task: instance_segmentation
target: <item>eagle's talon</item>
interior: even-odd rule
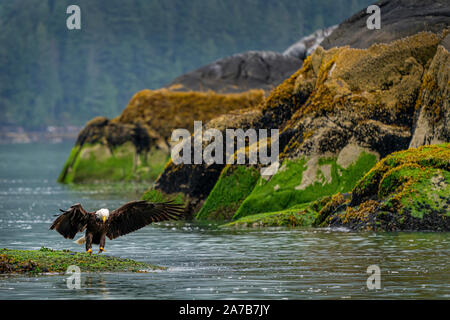
[[[85,252],[88,254],[92,254],[92,249],[89,249]]]
[[[98,253],[106,252],[106,249],[105,251],[103,247],[100,247]]]

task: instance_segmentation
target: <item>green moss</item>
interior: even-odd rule
[[[65,273],[68,267],[72,265],[78,266],[82,272],[136,272],[152,270],[161,270],[166,268],[151,265],[141,262],[134,261],[129,259],[118,258],[104,255],[91,255],[84,253],[76,253],[68,250],[60,251],[43,248],[39,250],[13,250],[4,248],[0,250],[0,273],[24,273],[37,274],[46,272],[57,273]]]
[[[152,202],[157,202],[174,201],[175,203],[184,204],[185,202],[184,196],[182,193],[169,195],[163,194],[160,190],[151,189],[144,193],[143,197],[142,195],[142,200],[144,200]]]
[[[132,178],[135,161],[134,159],[135,153],[129,144],[117,147],[116,147],[111,154],[109,150],[106,146],[96,144],[98,145],[84,145],[72,168],[74,175],[72,182],[76,183],[109,180],[129,180]]]
[[[327,225],[324,222],[329,215],[339,206],[347,201],[341,193],[338,193],[332,196],[325,196],[311,202],[296,205],[288,209],[282,211],[261,213],[247,216],[221,226],[223,228],[238,228],[261,227],[322,227]]]
[[[169,157],[167,153],[159,149],[153,149],[147,153],[137,153],[136,149],[130,141],[124,144],[111,149],[102,144],[86,144],[82,146],[75,146],[72,151],[58,179],[59,182],[66,183],[89,183],[101,181],[154,181],[163,170],[166,163]]]
[[[234,214],[244,199],[246,198],[253,188],[259,177],[259,173],[257,169],[251,167],[239,166],[226,166],[220,176],[218,181],[210,193],[202,208],[197,215],[196,218],[200,220],[222,220],[230,219]]]
[[[259,179],[250,195],[245,200],[232,219],[237,219],[253,214],[265,212],[274,212],[284,210],[299,204],[311,202],[321,197],[334,194],[338,192],[347,192],[351,190],[355,184],[376,162],[376,156],[362,152],[356,162],[347,168],[343,168],[337,164],[335,158],[325,158],[318,160],[318,168],[312,183],[308,185],[302,186],[302,178],[308,168],[306,159],[290,160],[286,160],[276,174],[268,181],[263,178]]]

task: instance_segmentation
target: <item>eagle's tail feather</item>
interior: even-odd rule
[[[79,245],[83,245],[86,241],[85,236],[82,236],[82,237],[75,241],[74,242]]]

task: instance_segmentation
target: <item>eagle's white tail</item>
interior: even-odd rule
[[[73,241],[77,244],[82,245],[86,242],[85,236],[82,236],[82,237],[75,241]]]

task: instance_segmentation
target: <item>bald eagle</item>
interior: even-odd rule
[[[183,213],[183,207],[170,201],[159,203],[154,203],[143,200],[139,200],[127,203],[119,208],[114,210],[110,213],[108,209],[103,208],[97,211],[92,212],[88,212],[78,203],[72,206],[67,210],[59,209],[62,212],[50,226],[50,230],[54,229],[66,238],[73,239],[77,233],[86,230],[85,236],[77,240],[76,243],[81,244],[86,243],[86,253],[92,254],[92,243],[99,245],[99,253],[103,252],[105,247],[106,237],[111,240],[123,235],[133,232],[151,223],[173,219],[175,220],[181,217]]]

